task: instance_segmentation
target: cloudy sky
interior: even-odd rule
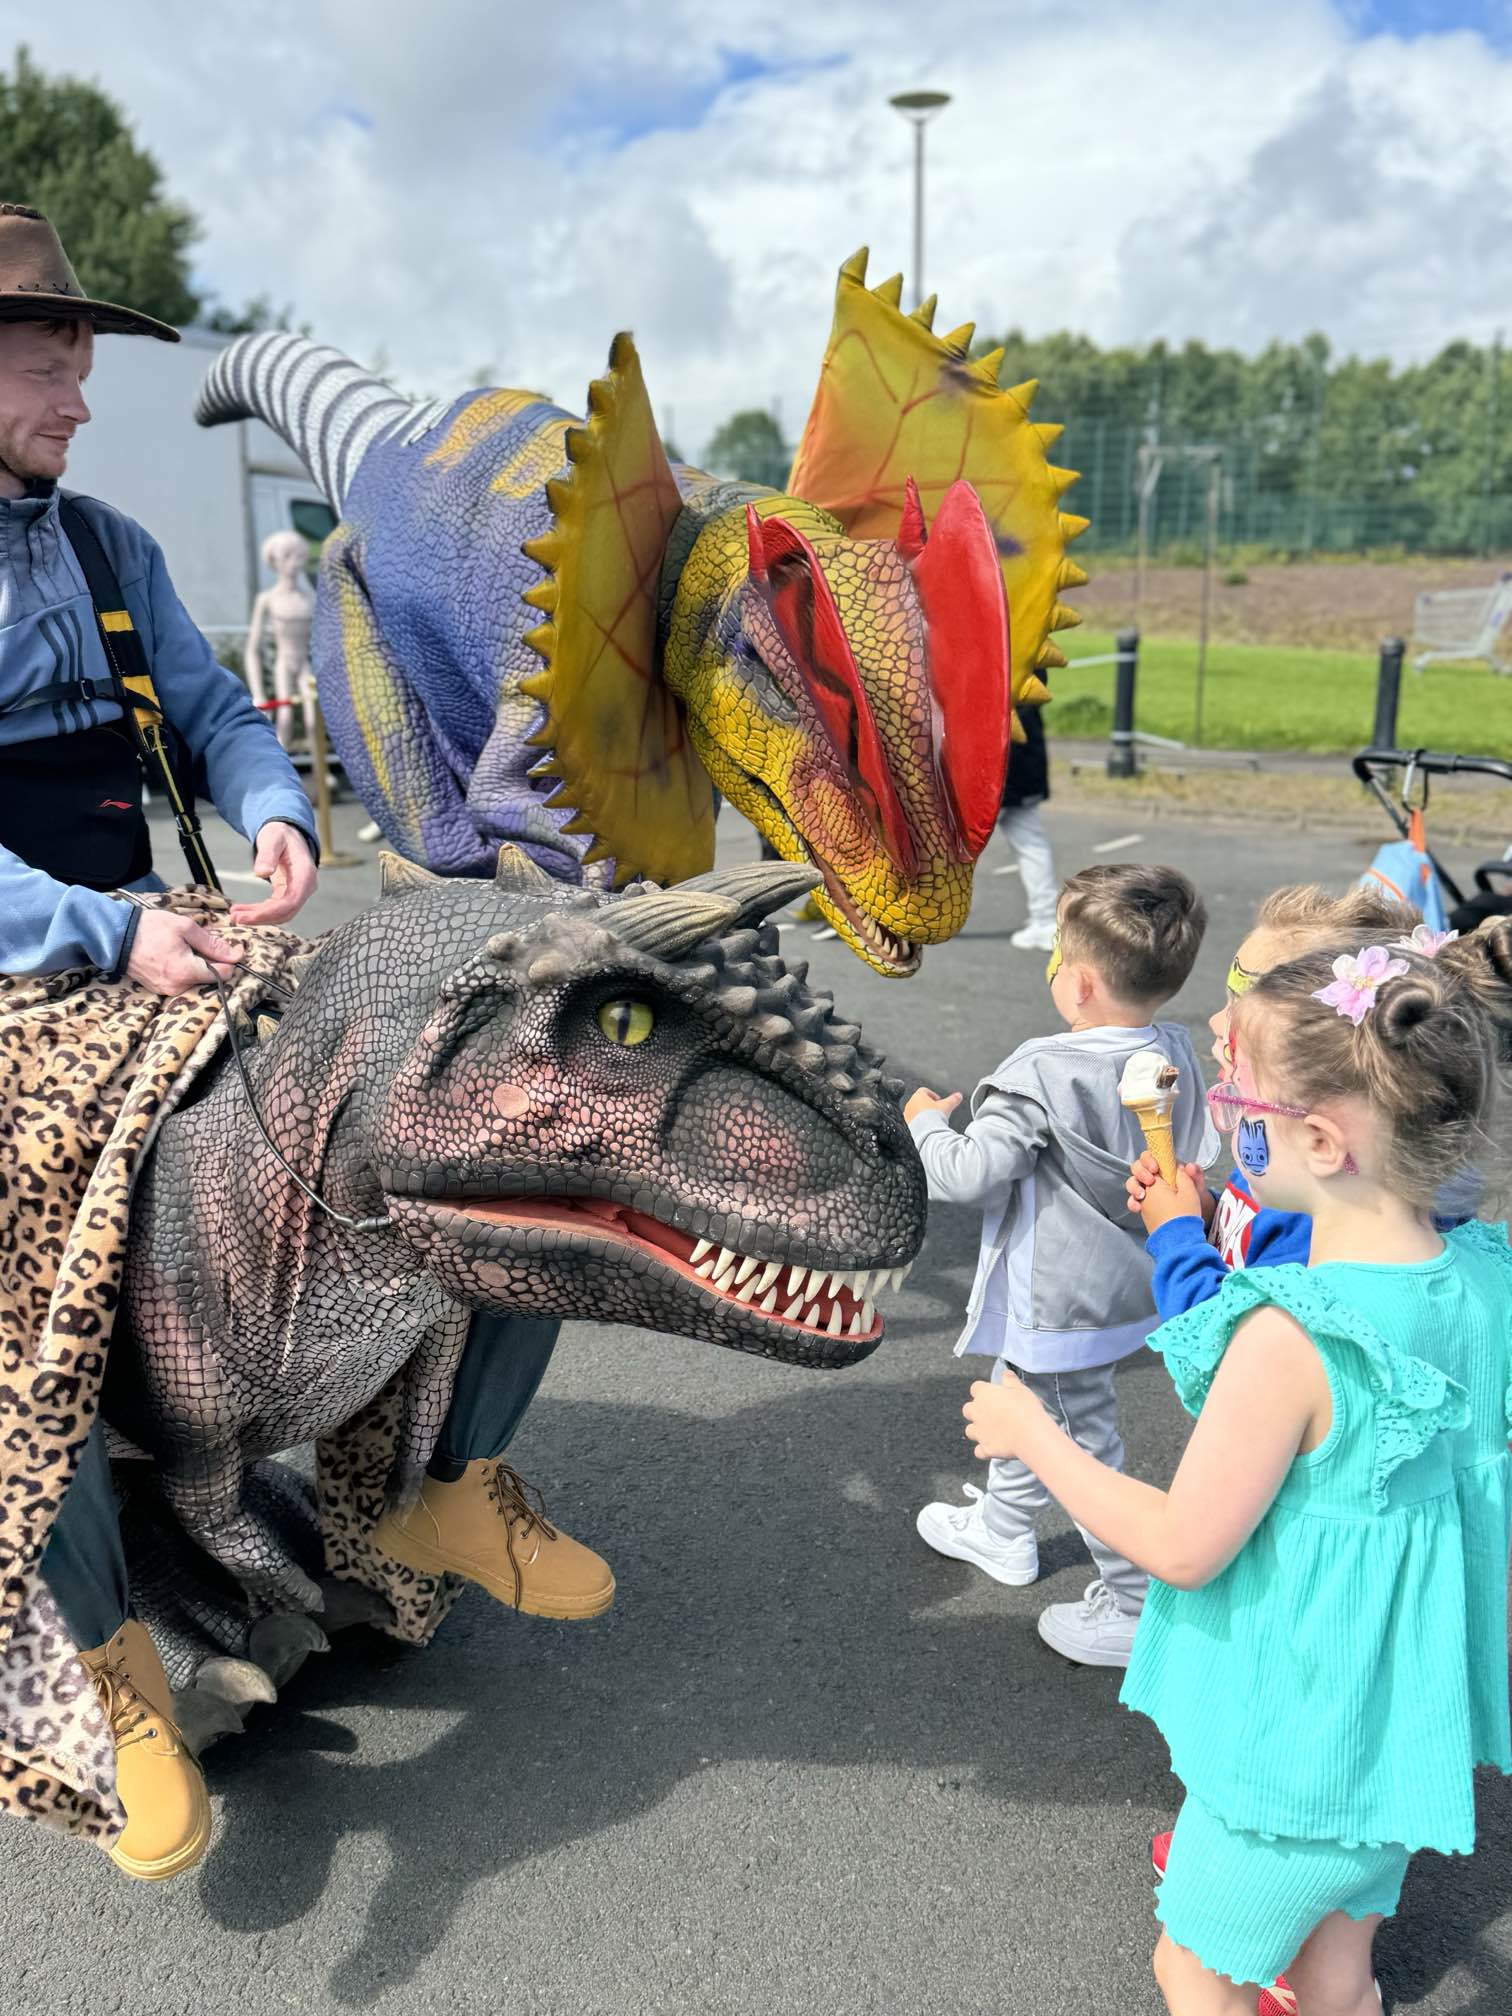
[[[929,133],[926,275],[949,322],[1083,329],[1101,341],[1199,338],[1251,348],[1321,327],[1340,349],[1416,358],[1458,334],[1486,341],[1512,308],[1512,0],[781,0],[264,0],[253,10],[221,0],[71,0],[25,13],[24,33],[40,65],[104,80],[204,226],[197,280],[234,304],[264,292],[364,361],[379,353],[409,388],[441,394],[487,378],[542,389],[576,410],[616,327],[635,330],[659,414],[691,457],[733,407],[776,402],[789,434],[801,425],[827,325],[834,269],[863,242],[879,279],[911,259],[911,139],[888,94],[928,85],[954,98]]]

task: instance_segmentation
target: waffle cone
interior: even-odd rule
[[[1162,1112],[1156,1102],[1142,1102],[1131,1107],[1140,1124],[1146,1146],[1157,1162],[1163,1181],[1173,1190],[1176,1186],[1177,1166],[1174,1151],[1172,1117],[1168,1111]]]

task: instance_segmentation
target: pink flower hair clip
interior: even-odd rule
[[[1444,945],[1459,938],[1458,930],[1436,931],[1426,923],[1419,923],[1408,937],[1392,941],[1392,949],[1407,951],[1432,960]]]
[[[1406,959],[1392,957],[1385,946],[1367,946],[1355,957],[1342,955],[1333,961],[1334,981],[1324,989],[1314,991],[1311,998],[1334,1008],[1340,1016],[1348,1017],[1357,1029],[1375,1004],[1378,989],[1386,981],[1406,974],[1410,969]]]

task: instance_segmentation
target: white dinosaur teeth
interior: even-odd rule
[[[767,1293],[759,1305],[762,1312],[770,1315],[775,1313],[777,1298],[777,1291],[774,1286]]]
[[[829,1276],[829,1292],[832,1297],[848,1284],[849,1277],[847,1273],[840,1270],[833,1270]]]
[[[866,1299],[863,1303],[860,1313],[861,1334],[869,1333],[875,1319],[875,1310],[872,1302]]]
[[[767,1262],[758,1282],[757,1293],[764,1293],[777,1278],[781,1271],[781,1263],[776,1261]]]
[[[783,1311],[783,1315],[786,1320],[792,1320],[799,1314],[802,1304],[802,1296],[794,1296]]]
[[[737,1289],[735,1299],[743,1303],[750,1303],[754,1298],[756,1291],[756,1281],[751,1279]]]
[[[844,1324],[844,1319],[838,1303],[832,1303],[827,1324],[827,1335],[836,1336],[840,1334]]]
[[[709,1259],[695,1269],[696,1275],[700,1278],[706,1279],[710,1277],[715,1267],[714,1259]]]
[[[870,1326],[863,1321],[862,1313],[859,1311],[852,1316],[847,1334],[852,1337],[863,1336]]]
[[[716,1272],[721,1275],[736,1264],[740,1257],[738,1253],[726,1246],[722,1246],[718,1258]]]
[[[713,1250],[713,1241],[701,1237],[696,1243],[690,1256],[691,1263],[696,1267],[698,1262],[702,1260],[704,1256]]]
[[[821,1328],[821,1312],[819,1303],[817,1301],[810,1304],[804,1313],[803,1319],[804,1325],[817,1329]]]
[[[871,1270],[857,1270],[850,1278],[850,1291],[857,1301],[864,1301],[872,1279]]]
[[[787,1291],[790,1297],[798,1295],[807,1277],[808,1270],[805,1265],[800,1264],[790,1267],[787,1283]]]
[[[762,1263],[755,1256],[747,1256],[741,1260],[736,1276],[737,1284],[742,1284],[749,1278]]]

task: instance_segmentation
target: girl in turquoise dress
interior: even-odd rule
[[[1253,2016],[1260,1986],[1285,1971],[1303,2016],[1379,2016],[1370,1949],[1417,1848],[1469,1854],[1474,1845],[1473,1769],[1484,1762],[1512,1774],[1506,1631],[1512,1394],[1512,1257],[1505,1226],[1471,1222],[1442,1235],[1432,1225],[1433,1200],[1451,1179],[1490,1169],[1498,1072],[1497,1022],[1512,995],[1512,929],[1488,937],[1479,974],[1387,947],[1332,948],[1271,970],[1235,1007],[1233,1079],[1208,1095],[1262,1206],[1313,1217],[1310,1262],[1232,1274],[1216,1297],[1165,1324],[1153,1339],[1197,1425],[1168,1491],[1106,1469],[1079,1451],[1017,1382],[972,1387],[967,1430],[980,1456],[1022,1459],[1082,1525],[1155,1576],[1122,1695],[1158,1724],[1186,1793],[1157,1900],[1156,1976],[1173,2016]]]

